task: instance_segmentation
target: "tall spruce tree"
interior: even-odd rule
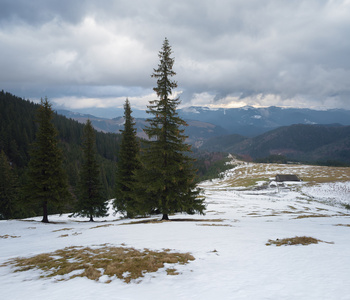
[[[139,159],[140,146],[136,136],[135,123],[131,115],[132,112],[128,98],[126,99],[124,107],[124,130],[122,130],[122,136],[118,159],[116,178],[116,186],[114,206],[115,210],[120,212],[128,217],[134,217],[137,212],[137,205],[135,201],[135,195],[134,191],[135,187],[135,178],[134,174],[141,166]]]
[[[36,135],[36,139],[31,148],[30,153],[30,158],[28,172],[28,182],[26,188],[26,199],[40,205],[43,210],[43,218],[41,222],[48,223],[48,210],[49,206],[61,209],[66,202],[71,199],[68,187],[66,174],[62,166],[62,154],[57,137],[58,133],[52,122],[53,114],[54,113],[47,98],[41,100],[41,104],[37,113],[37,119],[38,127]]]
[[[149,212],[159,211],[162,215],[162,220],[169,220],[168,215],[177,212],[185,212],[190,214],[197,213],[203,214],[205,208],[204,199],[198,197],[200,191],[196,188],[195,181],[195,170],[193,167],[193,159],[189,157],[190,145],[185,143],[184,126],[187,126],[186,122],[178,116],[176,109],[180,102],[179,98],[171,98],[172,92],[177,86],[177,82],[170,78],[177,74],[173,71],[174,58],[171,57],[172,53],[171,46],[166,38],[159,54],[160,63],[151,76],[157,79],[157,85],[154,89],[159,99],[150,101],[147,112],[153,116],[153,118],[148,119],[149,125],[145,130],[149,138],[148,144],[143,153],[142,159],[143,167],[137,174],[139,183],[138,196],[141,211],[148,213]]]
[[[94,221],[93,217],[103,217],[108,215],[107,212],[108,211],[107,202],[104,195],[100,175],[100,171],[97,159],[96,142],[94,129],[90,120],[87,120],[83,133],[83,162],[80,173],[78,200],[75,214],[85,217],[89,217],[90,221]]]
[[[0,219],[5,219],[14,218],[17,209],[18,203],[18,181],[17,177],[12,168],[10,162],[8,158],[3,150],[1,150],[0,155]]]

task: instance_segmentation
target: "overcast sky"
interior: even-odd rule
[[[157,82],[150,76],[158,62],[158,53],[166,36],[173,50],[175,78],[178,82],[177,90],[183,105],[197,105],[235,107],[247,105],[322,108],[350,108],[350,0],[339,1],[309,0],[277,0],[273,1],[255,0],[114,0],[0,0],[0,89],[28,99],[35,100],[46,96],[53,102],[71,109],[91,106],[106,107],[122,106],[127,96],[134,107],[145,108],[149,100],[154,99],[153,88]]]

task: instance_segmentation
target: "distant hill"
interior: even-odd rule
[[[202,144],[202,149],[217,149],[249,157],[253,159],[263,158],[272,155],[283,155],[290,159],[306,161],[338,161],[350,163],[350,126],[343,126],[335,124],[331,125],[312,125],[296,124],[298,125],[285,126],[268,132],[253,138],[245,138],[233,135],[225,136],[210,139]]]
[[[34,141],[37,128],[35,121],[37,112],[39,105],[6,92],[0,90],[0,151],[3,150],[18,173],[21,181],[25,179],[25,172],[30,158],[29,153],[30,146]],[[64,158],[64,167],[67,173],[69,183],[73,191],[77,186],[78,175],[82,159],[81,143],[84,125],[80,124],[76,121],[65,117],[61,115],[54,114],[53,122],[58,131]],[[96,132],[96,140],[98,156],[101,167],[101,177],[107,196],[112,197],[113,191],[115,167],[117,159],[117,154],[119,150],[120,135],[109,133]]]
[[[81,123],[85,123],[87,119],[90,119],[95,129],[99,131],[113,133],[119,133],[123,129],[124,125],[124,118],[120,117],[109,119],[97,117],[89,114],[85,114],[73,112],[66,110],[57,110],[57,113],[77,121]],[[212,137],[227,134],[227,131],[219,126],[206,122],[195,120],[186,120],[188,125],[185,129],[185,133],[188,137],[188,142],[195,145],[200,145],[202,141]],[[144,118],[135,118],[135,127],[137,130],[137,136],[146,140],[147,136],[143,130],[147,124],[146,119]]]
[[[246,140],[250,140],[249,138],[236,134],[232,134],[230,135],[218,136],[208,139],[201,144],[199,148],[204,149],[208,151],[227,152],[233,152],[234,146]]]
[[[189,137],[188,142],[198,147],[202,145],[206,140],[215,136],[234,134],[249,137],[257,136],[280,127],[296,124],[314,125],[319,124],[332,124],[337,123],[341,125],[350,125],[350,110],[339,109],[323,110],[319,110],[275,107],[257,108],[247,106],[239,108],[224,108],[212,109],[205,107],[189,107],[176,110],[180,117],[184,119],[189,125],[186,129],[186,133]],[[123,109],[99,108],[92,108],[88,109],[81,109],[79,113],[65,110],[57,109],[58,113],[83,123],[88,117],[92,121],[95,128],[100,131],[107,132],[118,133],[123,126]],[[143,129],[146,124],[145,120],[148,116],[145,111],[137,110],[133,110],[133,116],[135,119],[139,137],[146,138]],[[112,118],[100,117],[101,116],[112,116]]]
[[[350,111],[344,110],[333,110],[319,111],[307,109],[277,108],[279,107],[257,108],[249,107],[234,109],[221,109],[213,110],[202,107],[194,107],[179,110],[179,115],[186,120],[189,126],[185,128],[185,133],[189,136],[188,141],[200,150],[216,152],[227,152],[241,155],[251,159],[265,158],[270,155],[282,155],[290,159],[306,161],[338,161],[350,163],[350,126],[343,125],[350,125]],[[59,110],[57,112],[84,124],[89,117],[97,131],[117,133],[123,128],[124,121],[122,116],[112,119],[99,118],[92,115]],[[143,130],[147,123],[145,118],[135,118],[136,126],[139,138],[148,138]]]
[[[344,125],[350,125],[350,111],[341,109],[323,110],[319,110],[292,108],[269,107],[263,108],[248,107],[223,109],[225,108],[211,109],[204,107],[192,107],[184,108],[179,110],[179,115],[185,119],[197,120],[214,124],[221,127],[226,130],[228,134],[237,134],[250,137],[256,136],[282,126],[288,126],[294,124],[327,124],[338,123]]]

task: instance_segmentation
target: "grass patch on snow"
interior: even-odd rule
[[[60,229],[54,230],[52,232],[68,231],[74,229],[72,228],[64,228]]]
[[[27,258],[15,258],[10,260],[1,266],[13,265],[16,272],[20,272],[34,269],[38,269],[46,273],[40,277],[45,278],[56,277],[57,280],[68,280],[77,277],[85,277],[91,280],[99,281],[101,276],[108,277],[108,279],[102,282],[109,283],[114,278],[118,278],[127,283],[144,276],[145,273],[154,272],[168,264],[185,264],[195,259],[190,253],[175,253],[168,249],[161,251],[154,251],[147,249],[141,251],[133,248],[104,246],[104,247],[94,249],[87,247],[69,247],[50,253],[46,253]],[[168,275],[177,275],[176,269],[170,268],[166,270]]]
[[[227,227],[233,227],[232,225],[228,224],[195,224],[198,226],[212,226]]]
[[[325,242],[321,240],[316,239],[312,237],[308,237],[304,236],[300,237],[296,236],[297,237],[280,239],[272,240],[271,239],[264,245],[268,246],[273,245],[279,246],[286,245],[303,245],[318,244],[319,242],[330,243],[328,244],[333,244],[333,242]]]
[[[176,218],[168,220],[150,219],[137,221],[133,221],[126,223],[119,224],[121,225],[125,225],[144,224],[154,224],[170,222],[221,222],[225,220],[221,219],[203,219],[185,218]]]
[[[295,218],[296,219],[312,218],[323,217],[330,217],[330,215],[318,214],[310,214],[308,215],[301,215]]]
[[[313,185],[318,183],[335,182],[348,181],[350,177],[350,167],[332,167],[322,166],[300,165],[273,164],[259,163],[248,163],[246,164],[242,164],[228,172],[227,171],[228,177],[224,181],[232,187],[251,187],[256,185],[260,181],[269,182],[269,178],[273,177],[278,174],[297,174],[304,182],[308,182]]]
[[[114,224],[106,224],[102,225],[98,225],[90,228],[90,229],[94,229],[107,227],[114,226]]]
[[[20,238],[20,236],[6,235],[8,234],[4,235],[1,235],[0,237],[1,239],[16,238]]]

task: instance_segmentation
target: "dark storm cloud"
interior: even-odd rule
[[[32,1],[22,0],[2,0],[1,3],[0,17],[1,23],[12,23],[20,21],[33,25],[40,25],[58,17],[65,21],[73,23],[79,22],[84,16],[88,9],[83,4],[87,1],[78,1],[62,0],[58,1],[44,0],[36,0]]]
[[[46,1],[42,0],[24,1],[0,1],[0,42],[2,46],[0,50],[0,88],[40,96],[45,92],[55,98],[73,97],[100,98],[131,96],[143,98],[153,97],[150,93],[155,82],[149,77],[157,63],[157,55],[164,37],[168,38],[174,50],[176,78],[183,103],[200,103],[206,101],[210,104],[234,105],[243,103],[253,105],[276,105],[345,107],[350,108],[349,98],[350,94],[350,41],[347,37],[350,29],[350,1],[326,1],[318,0],[290,1],[226,0],[218,1],[209,0],[165,1],[158,0],[110,1],[105,0],[95,1]]]

